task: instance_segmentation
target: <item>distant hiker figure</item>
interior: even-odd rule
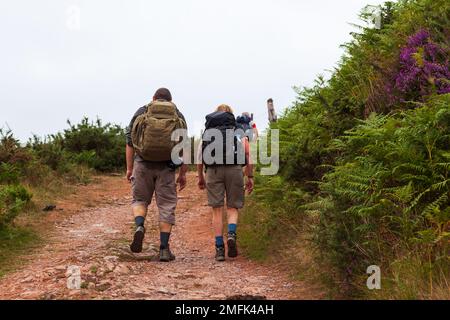
[[[170,141],[173,130],[187,128],[185,118],[173,103],[171,94],[168,89],[162,88],[157,90],[153,97],[153,101],[149,105],[142,107],[134,114],[126,133],[127,141],[126,152],[127,172],[126,177],[131,182],[133,195],[132,210],[135,218],[136,230],[130,248],[132,252],[139,253],[142,249],[145,232],[144,223],[154,192],[156,196],[156,202],[159,212],[160,244],[160,261],[167,262],[176,259],[169,248],[169,240],[172,228],[175,223],[175,211],[177,203],[177,182],[182,190],[186,185],[186,179],[187,165],[182,163],[178,165],[174,164],[171,159],[171,151],[176,142]],[[175,170],[180,165],[180,172],[177,180],[175,180]]]
[[[271,98],[267,100],[268,118],[268,119],[270,123],[275,122],[277,121],[277,117],[274,106],[272,98]]]
[[[239,209],[243,208],[245,192],[244,187],[244,173],[241,167],[245,166],[245,173],[247,177],[246,188],[249,194],[253,191],[253,167],[251,163],[248,138],[242,135],[243,130],[237,130],[237,123],[230,106],[220,105],[215,112],[206,116],[206,127],[202,137],[201,149],[199,149],[198,180],[198,188],[207,190],[208,205],[213,208],[213,217],[212,222],[215,235],[216,255],[216,261],[225,261],[225,248],[223,234],[223,211],[226,204],[228,224],[228,234],[227,238],[228,256],[234,259],[238,254],[236,240],[236,235]],[[204,173],[206,167],[206,180]]]
[[[253,132],[253,141],[254,141],[258,140],[259,134],[259,132],[256,125],[255,121],[253,119],[253,114],[252,116],[252,120],[250,124],[252,128]]]
[[[256,126],[256,125],[253,120],[253,114],[251,115],[247,112],[243,112],[241,116],[236,117],[237,128],[239,128],[243,130],[245,134],[249,139],[250,142],[255,141],[258,137],[258,132]]]

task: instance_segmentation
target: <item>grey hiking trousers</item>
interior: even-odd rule
[[[133,174],[131,178],[133,199],[132,202],[132,206],[143,206],[147,209],[151,202],[155,192],[156,203],[159,210],[159,221],[174,225],[175,223],[175,211],[177,203],[177,194],[175,176],[175,170],[168,167],[166,162],[152,162],[136,161],[135,159],[134,164]]]

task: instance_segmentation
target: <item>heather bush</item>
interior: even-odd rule
[[[1,208],[0,219],[0,227],[12,222],[23,207],[31,198],[22,185],[46,190],[54,188],[63,183],[85,183],[89,181],[89,177],[95,169],[101,172],[119,170],[124,166],[124,151],[125,137],[124,130],[119,127],[108,124],[103,125],[100,120],[92,123],[85,117],[80,124],[73,125],[69,122],[70,127],[62,132],[43,138],[35,136],[29,140],[26,146],[22,146],[10,131],[0,130],[0,186],[1,190],[0,203]]]
[[[0,162],[0,184],[15,184],[19,182],[20,175],[21,173],[19,169],[14,165],[6,162],[2,162],[1,164]]]
[[[108,124],[103,125],[98,118],[94,123],[87,118],[85,118],[78,124],[74,125],[68,120],[69,128],[60,133],[51,135],[43,139],[36,136],[29,140],[28,146],[39,159],[46,165],[62,174],[69,172],[75,163],[81,165],[103,172],[123,169],[125,161],[124,149],[125,139],[125,132],[120,126]]]
[[[26,165],[26,164],[32,157],[28,149],[21,146],[19,141],[14,137],[11,131],[5,131],[0,128],[0,164],[7,163],[15,165],[18,167],[22,167]]]
[[[0,229],[3,228],[13,221],[16,216],[18,215],[25,205],[29,203],[32,197],[32,196],[23,186],[19,185],[13,185],[1,186],[0,184]]]
[[[442,47],[432,41],[430,33],[426,29],[422,29],[410,37],[406,46],[400,51],[400,69],[398,73],[395,77],[394,89],[400,91],[400,97],[401,101],[419,101],[430,95],[435,93],[440,94],[450,93],[450,87],[449,52]]]
[[[63,146],[64,150],[71,154],[71,159],[78,163],[86,165],[94,169],[104,172],[114,170],[123,169],[125,162],[124,146],[125,142],[125,133],[124,129],[117,125],[107,124],[104,125],[98,118],[95,122],[90,122],[88,118],[84,118],[79,124],[73,125],[69,122],[70,129],[64,130],[63,137]]]
[[[41,162],[49,167],[53,170],[63,173],[66,165],[69,161],[69,157],[68,153],[64,149],[63,143],[64,139],[62,134],[58,133],[58,134],[51,135],[43,139],[35,135],[28,141],[27,145],[32,151],[36,158],[40,159]]]

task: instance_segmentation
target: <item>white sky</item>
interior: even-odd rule
[[[245,111],[254,112],[257,125],[262,130],[267,124],[266,99],[273,97],[278,112],[291,104],[295,97],[292,86],[310,86],[316,76],[335,66],[343,52],[338,46],[350,40],[349,32],[355,31],[349,22],[358,22],[357,14],[367,4],[381,4],[381,0],[234,0],[223,1],[209,0],[35,0],[0,1],[0,127],[10,126],[16,136],[24,141],[34,133],[42,136],[67,128],[66,119],[77,122],[85,115],[91,118],[99,117],[104,121],[127,125],[136,109],[148,103],[157,87],[166,86],[172,91],[174,101],[186,117],[191,131],[198,134],[204,122],[204,116],[221,103],[230,104],[238,114]],[[73,30],[73,16],[72,6],[80,9],[80,30]]]

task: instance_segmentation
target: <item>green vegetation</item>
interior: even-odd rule
[[[48,166],[52,169],[61,172],[66,172],[71,171],[70,167],[74,165],[83,165],[89,168],[102,172],[115,171],[124,167],[125,159],[124,149],[125,133],[124,129],[117,125],[108,124],[104,125],[98,118],[95,122],[90,122],[88,118],[84,118],[78,125],[72,125],[69,120],[68,122],[70,128],[63,131],[65,132],[52,135],[43,140],[36,136],[28,142],[28,146],[34,153],[39,158]]]
[[[449,244],[450,240],[450,186],[449,179],[450,157],[450,74],[449,66],[450,34],[450,4],[444,0],[404,0],[396,3],[388,2],[383,7],[381,29],[363,28],[353,35],[353,41],[345,45],[346,54],[327,82],[320,76],[313,88],[297,89],[298,99],[271,128],[280,130],[280,177],[257,177],[257,188],[243,217],[245,235],[240,241],[258,258],[263,258],[278,247],[281,239],[284,247],[301,236],[306,242],[332,289],[347,297],[408,298],[449,298],[450,268]],[[382,290],[370,291],[365,287],[366,268],[371,265],[379,265],[382,271]],[[371,20],[369,16],[362,14],[362,20]]]
[[[13,270],[20,264],[16,258],[17,256],[22,254],[41,243],[41,240],[35,232],[29,228],[25,227],[14,227],[8,226],[0,229],[0,277],[4,275],[5,273]]]
[[[409,299],[450,298],[450,176],[450,77],[449,62],[450,40],[450,3],[445,0],[400,0],[396,2],[386,2],[382,8],[380,28],[358,27],[351,42],[344,45],[346,52],[329,79],[320,76],[312,88],[295,88],[298,98],[271,127],[280,131],[280,174],[276,176],[257,176],[255,190],[243,214],[239,241],[252,258],[263,260],[280,251],[282,261],[304,275],[319,274],[328,286],[332,297]],[[86,183],[92,171],[106,172],[124,167],[124,130],[117,126],[84,119],[80,124],[71,125],[63,132],[44,138],[34,137],[24,147],[8,132],[0,131],[0,267],[6,259],[36,240],[36,234],[15,224],[15,219],[23,211],[32,210],[38,194],[32,191],[55,190],[64,183]],[[369,291],[366,287],[366,268],[371,265],[379,265],[382,272],[382,290]],[[360,17],[367,22],[374,18],[363,12]]]
[[[69,122],[69,128],[60,133],[42,139],[35,136],[24,146],[8,131],[0,130],[0,274],[4,271],[9,258],[34,243],[38,237],[33,230],[27,223],[15,223],[16,218],[21,214],[30,213],[36,215],[42,209],[43,201],[54,201],[55,196],[72,184],[88,183],[91,175],[96,171],[103,172],[123,169],[125,162],[124,150],[125,138],[125,132],[121,127],[108,124],[104,125],[100,120],[91,122],[85,117],[80,124],[74,125]]]
[[[4,227],[13,221],[14,219],[24,207],[31,199],[32,195],[21,185],[8,185],[0,188],[0,228]]]

